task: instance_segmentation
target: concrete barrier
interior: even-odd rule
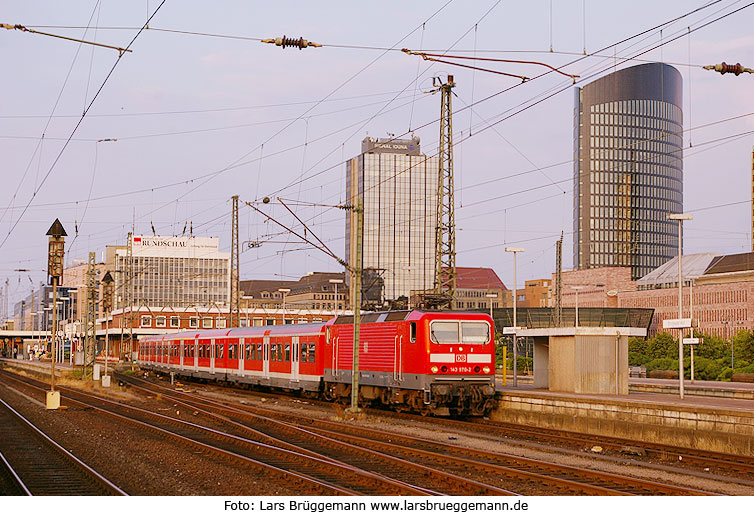
[[[703,408],[662,403],[653,403],[611,399],[584,398],[540,393],[530,394],[508,392],[501,395],[499,407],[491,414],[491,419],[496,421],[607,436],[615,438],[640,441],[741,455],[754,456],[754,412],[711,408]]]
[[[754,400],[754,390],[750,389],[741,389],[722,387],[710,387],[701,385],[691,384],[687,379],[684,388],[685,395],[690,395],[708,397],[718,397],[748,400]],[[658,384],[648,383],[634,383],[630,385],[630,391],[635,392],[653,393],[676,394],[680,393],[677,385]]]

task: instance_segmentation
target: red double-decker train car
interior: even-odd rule
[[[414,310],[363,314],[361,321],[359,347],[359,397],[362,404],[372,404],[436,415],[483,415],[494,406],[494,363],[495,359],[494,326],[489,316],[481,313],[444,312]],[[240,385],[271,387],[307,393],[330,400],[348,400],[351,396],[353,356],[353,316],[340,316],[327,322],[203,331],[195,330],[142,338],[139,347],[139,363],[144,368],[188,378],[219,380]]]

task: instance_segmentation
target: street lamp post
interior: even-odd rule
[[[513,386],[517,387],[517,310],[517,291],[516,293],[517,281],[516,275],[517,273],[517,267],[516,257],[518,252],[525,252],[525,248],[520,248],[506,247],[504,251],[513,253],[513,260],[514,266],[513,271],[514,275],[513,290],[513,367]]]
[[[289,288],[280,288],[277,290],[283,294],[283,303],[282,310],[283,308],[282,322],[284,326],[285,324],[286,310],[286,294],[290,292],[292,290]]]
[[[490,307],[490,316],[493,320],[493,324],[494,322],[493,309],[493,299],[497,299],[498,294],[494,293],[488,293],[484,296],[491,300],[489,301]]]
[[[584,286],[580,285],[578,286],[571,286],[571,289],[575,290],[575,327],[578,328],[579,326],[579,311],[578,298],[579,290],[586,288],[588,286]]]
[[[689,214],[668,214],[667,219],[678,222],[678,318],[683,319],[682,308],[682,290],[683,286],[682,277],[682,222],[693,219],[693,216]],[[679,329],[679,393],[680,399],[684,399],[684,373],[683,340],[683,332]]]
[[[335,292],[335,316],[337,317],[339,307],[338,296],[337,294],[338,290],[338,285],[344,283],[343,279],[329,279],[329,284],[333,284]]]

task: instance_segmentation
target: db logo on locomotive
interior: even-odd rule
[[[455,357],[455,362],[458,363],[466,363],[467,361],[467,355],[465,354],[456,354]]]

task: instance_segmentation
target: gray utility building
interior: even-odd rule
[[[682,112],[682,77],[674,67],[661,63],[649,63],[622,69],[575,90],[574,119],[574,243],[573,264],[576,269],[615,266],[630,266],[632,279],[641,278],[676,255],[678,247],[678,225],[666,219],[669,213],[681,213],[683,209]]]

